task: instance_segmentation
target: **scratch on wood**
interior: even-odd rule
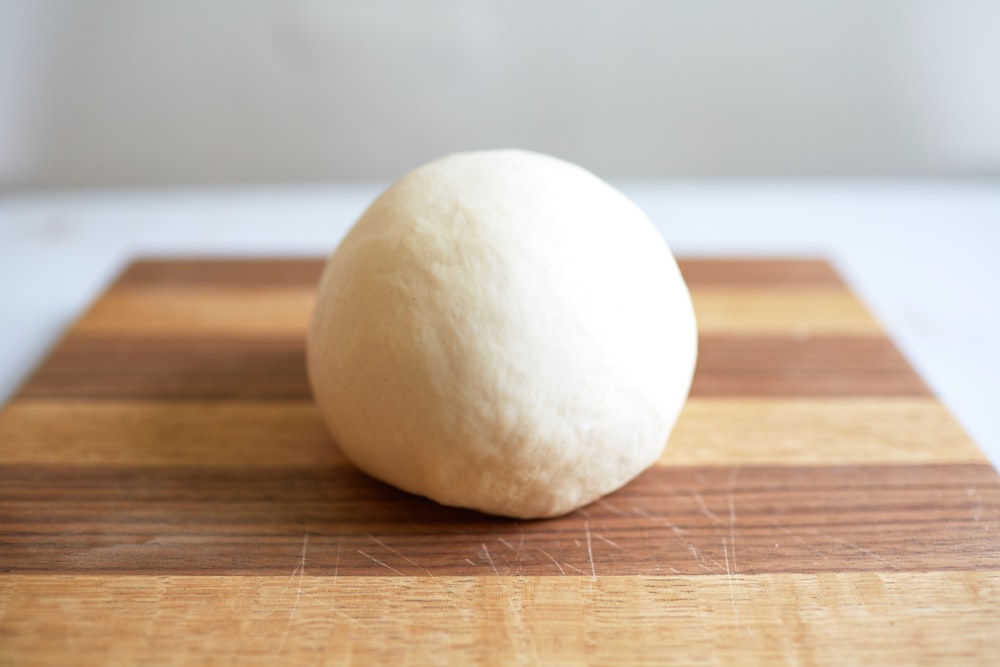
[[[799,535],[793,533],[787,529],[782,529],[784,533],[786,533],[790,536],[797,542],[805,547],[812,553],[818,556],[824,560],[828,560],[828,557],[826,553],[816,548]]]
[[[658,522],[671,529],[674,536],[678,543],[687,548],[692,555],[699,566],[706,571],[712,573],[716,573],[722,569],[722,565],[714,559],[706,558],[698,549],[695,545],[683,537],[685,531],[664,517],[651,514],[640,508],[633,506],[631,509],[633,513],[648,519]],[[710,567],[705,563],[711,563],[716,569]]]
[[[519,545],[517,550],[517,554],[518,574],[521,575],[521,564],[524,552],[525,532],[523,528],[518,524],[517,528],[519,532]]]
[[[279,647],[279,653],[284,649],[290,629],[292,623],[294,619],[301,599],[302,593],[309,534],[305,531],[303,538],[299,561],[292,573],[290,580],[294,578],[298,573],[298,578],[296,594],[289,612],[284,632]]]
[[[521,664],[526,663],[526,650],[531,653],[534,663],[538,663],[537,649],[531,636],[525,632],[524,624],[519,593],[516,588],[509,586],[501,577],[486,543],[481,543],[481,548],[494,573],[497,578],[502,589],[506,595],[506,603],[511,615],[511,629],[517,655],[517,662]]]
[[[565,572],[561,565],[546,551],[540,548],[535,548],[548,558],[557,568],[562,576],[566,576]]]
[[[726,571],[732,610],[734,617],[734,621],[739,625],[739,611],[736,604],[733,577],[733,573],[730,567],[727,542],[725,537],[723,537],[722,542],[725,558]]]
[[[733,570],[738,573],[739,569],[737,564],[735,531],[736,519],[735,503],[734,501],[733,490],[736,485],[740,469],[740,466],[733,466],[730,477],[729,484],[727,491],[727,496],[729,512],[729,529],[733,563]]]
[[[499,578],[498,570],[493,560],[486,544],[482,542],[482,549],[495,575],[495,576]]]
[[[334,573],[334,585],[336,584],[336,580],[339,575],[339,569],[341,556],[342,544],[341,540],[338,538],[337,544],[337,548]]]
[[[530,655],[533,663],[538,664],[539,659],[532,635],[525,630],[520,594],[516,586],[509,586],[500,575],[486,543],[481,543],[482,550],[505,594],[507,606],[510,612],[510,625],[516,651],[518,664],[526,664],[528,655]]]
[[[770,523],[784,534],[789,536],[797,542],[807,548],[812,553],[819,556],[824,560],[828,560],[828,556],[823,552],[815,548],[800,536],[794,533],[786,527],[782,526],[776,519],[772,519]],[[779,548],[779,544],[775,543],[775,548]]]
[[[722,542],[724,553],[726,571],[727,575],[731,576],[731,572],[728,554],[728,550],[725,537],[723,537]]]
[[[870,556],[884,563],[894,570],[899,570],[898,566],[894,563],[886,558],[868,549],[856,544],[831,535],[819,535],[824,538],[846,546],[859,552]]]
[[[297,569],[299,573],[299,587],[301,591],[301,582],[304,575],[309,536],[308,532],[305,532],[303,538],[299,563]]]
[[[590,564],[592,578],[596,580],[596,570],[593,555],[591,533],[589,521],[585,521],[584,523],[588,556]]]
[[[645,518],[654,518],[650,513],[645,510],[641,508],[636,506],[632,506],[631,509],[632,513]]]
[[[895,563],[884,557],[868,549],[857,544],[832,535],[822,533],[817,529],[807,529],[807,533],[825,540],[842,545],[881,561],[892,569],[897,570],[900,569]],[[798,542],[809,548],[814,553],[828,561],[828,556],[823,552],[815,548],[808,542],[788,529],[779,525],[776,520],[772,520],[772,524],[784,533],[789,535]]]
[[[369,533],[365,533],[368,538],[369,538],[379,546],[398,556],[410,564],[422,570],[430,577],[434,576],[426,567],[422,566],[398,550],[390,546]]]
[[[853,589],[857,602],[860,606],[865,607],[866,605],[864,595],[861,589],[858,584],[857,580],[851,579],[851,585]]]
[[[618,516],[626,516],[626,513],[610,503],[604,499],[600,499],[597,503],[607,509],[609,512]]]
[[[357,552],[375,563],[401,576],[405,576],[404,573],[382,561],[359,549],[358,548]]]
[[[615,542],[599,534],[594,534],[595,538],[600,540],[613,547],[624,550],[622,547]]]
[[[693,544],[687,542],[688,549],[695,559],[700,568],[708,572],[715,574],[722,567],[719,563],[713,559],[706,559]],[[710,561],[717,566],[717,570],[706,565],[706,561]]]
[[[695,500],[700,512],[707,517],[711,519],[718,524],[722,524],[724,523],[719,516],[710,510],[707,506],[701,494],[697,491],[692,491],[692,495]]]
[[[715,559],[706,557],[693,543],[682,537],[682,530],[671,525],[675,537],[680,544],[687,547],[694,557],[699,566],[703,569],[709,572],[715,573],[722,569],[722,565]],[[710,563],[715,566],[714,570],[705,563]]]
[[[439,580],[435,580],[434,574],[427,568],[422,566],[398,550],[385,543],[369,533],[365,533],[371,540],[381,547],[398,556],[412,565],[424,571],[428,577],[435,581],[444,594],[444,598],[452,608],[459,609],[458,605],[453,599],[446,587]],[[389,568],[396,572],[400,572],[394,568]],[[379,561],[375,561],[384,565],[389,566]]]
[[[969,487],[966,492],[968,496],[975,499],[976,503],[973,509],[972,517],[975,522],[980,522],[982,514],[982,502],[976,487]]]

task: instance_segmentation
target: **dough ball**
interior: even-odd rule
[[[696,326],[690,296],[672,254],[643,213],[621,194],[584,169],[552,157],[515,149],[449,155],[408,173],[377,198],[350,231],[325,266],[308,337],[308,371],[320,412],[343,453],[362,470],[402,489],[450,505],[521,518],[551,517],[572,511],[624,485],[658,459],[688,393],[696,358]]]

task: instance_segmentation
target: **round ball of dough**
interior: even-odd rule
[[[378,197],[349,232],[325,266],[308,337],[308,370],[317,403],[330,432],[348,459],[374,477],[441,503],[519,518],[551,517],[572,511],[624,485],[657,460],[687,396],[696,360],[696,326],[690,296],[672,254],[644,214],[621,194],[584,169],[552,157],[515,149],[449,155],[408,173]]]

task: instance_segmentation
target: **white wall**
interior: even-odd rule
[[[1000,175],[1000,3],[989,0],[653,1],[582,2],[578,0],[279,1],[0,0],[0,187],[17,188],[387,179],[421,162],[452,150],[515,145],[550,152],[580,162],[608,178],[821,176]]]

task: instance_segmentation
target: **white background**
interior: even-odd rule
[[[976,176],[1000,174],[1000,4],[993,0],[470,0],[173,0],[166,2],[123,0],[0,0],[0,187],[101,187],[225,183],[287,183],[393,179],[404,170],[454,150],[516,146],[557,154],[610,179],[689,178]]]

